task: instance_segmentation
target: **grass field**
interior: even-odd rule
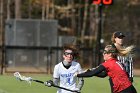
[[[52,87],[48,87],[38,83],[34,82],[33,81],[31,85],[25,82],[23,82],[17,81],[13,75],[1,75],[0,78],[0,93],[56,93],[56,88]],[[110,86],[109,88],[108,76],[107,78],[103,78],[91,77],[92,78],[87,78],[85,79],[85,83],[83,88],[81,92],[84,93],[110,93]],[[44,81],[51,79],[51,76],[44,75],[40,74],[35,75],[34,73],[34,75],[30,74],[31,75],[27,74],[23,74],[26,76],[31,76],[33,78]],[[135,77],[134,79],[134,83],[133,83],[136,88],[138,93],[140,93],[140,77]]]

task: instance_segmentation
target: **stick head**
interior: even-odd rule
[[[31,77],[27,77],[23,76],[18,72],[15,72],[14,75],[16,78],[17,79],[21,81],[25,81],[29,83],[30,84],[31,84],[32,78]]]

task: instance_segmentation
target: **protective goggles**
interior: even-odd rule
[[[69,53],[70,52],[64,52],[64,53],[65,56],[72,55],[73,57],[74,53],[73,52]]]
[[[117,52],[114,50],[108,50],[110,51],[105,50],[104,49],[103,54],[115,53]]]

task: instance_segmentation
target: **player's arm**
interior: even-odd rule
[[[55,86],[56,84],[58,87],[59,82],[59,78],[53,78],[53,82]]]
[[[131,55],[129,57],[129,67],[128,65],[129,69],[128,67],[129,71],[128,69],[129,73],[128,71],[129,75],[129,79],[132,83],[133,81],[133,59]]]
[[[107,76],[107,72],[105,71],[103,71],[95,76],[103,78]]]
[[[84,79],[82,78],[78,78],[78,82],[77,87],[80,91],[81,90],[84,84]],[[82,72],[82,69],[80,63],[78,66],[78,72]]]
[[[95,76],[102,78],[103,78],[107,76],[107,72],[105,71],[103,71]],[[95,69],[96,68],[93,68],[89,70],[91,70],[91,71]]]
[[[104,66],[102,65],[99,66],[93,70],[91,71],[87,71],[83,73],[79,74],[77,74],[77,77],[89,77],[96,76],[103,71],[105,71],[106,70]]]
[[[79,80],[77,87],[80,91],[81,90],[84,84],[84,79],[82,78],[78,78]]]
[[[59,71],[58,73],[59,69],[58,71],[59,68],[57,64],[54,68],[53,77],[53,83],[56,85],[58,85],[60,80],[59,75]]]

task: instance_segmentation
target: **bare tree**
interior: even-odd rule
[[[46,8],[45,6],[46,10],[46,19],[49,19],[49,10],[50,4],[50,0],[46,0]]]
[[[5,57],[4,52],[4,36],[3,23],[4,20],[2,19],[4,18],[3,15],[4,15],[3,12],[3,7],[4,1],[2,0],[0,0],[0,43],[1,47],[0,56],[1,54],[0,58],[1,62],[0,61],[1,65],[0,63],[1,74],[3,74],[4,62],[5,59],[3,58]]]
[[[88,6],[88,0],[85,0],[85,6],[84,13],[83,26],[81,34],[81,43],[84,43],[84,37],[86,28],[87,18]]]
[[[29,0],[28,5],[28,18],[30,19],[32,15],[32,0]]]
[[[7,0],[7,20],[10,19],[11,16],[9,15],[11,15],[10,10],[10,6],[11,0]]]
[[[68,5],[69,6],[71,6],[71,30],[72,28],[71,32],[74,36],[74,31],[76,27],[75,16],[75,10],[76,12],[75,7],[74,0],[69,0]]]
[[[45,6],[46,8],[45,0],[42,0],[42,20],[46,19],[45,18]]]
[[[15,0],[15,19],[20,19],[21,17],[21,0]]]

